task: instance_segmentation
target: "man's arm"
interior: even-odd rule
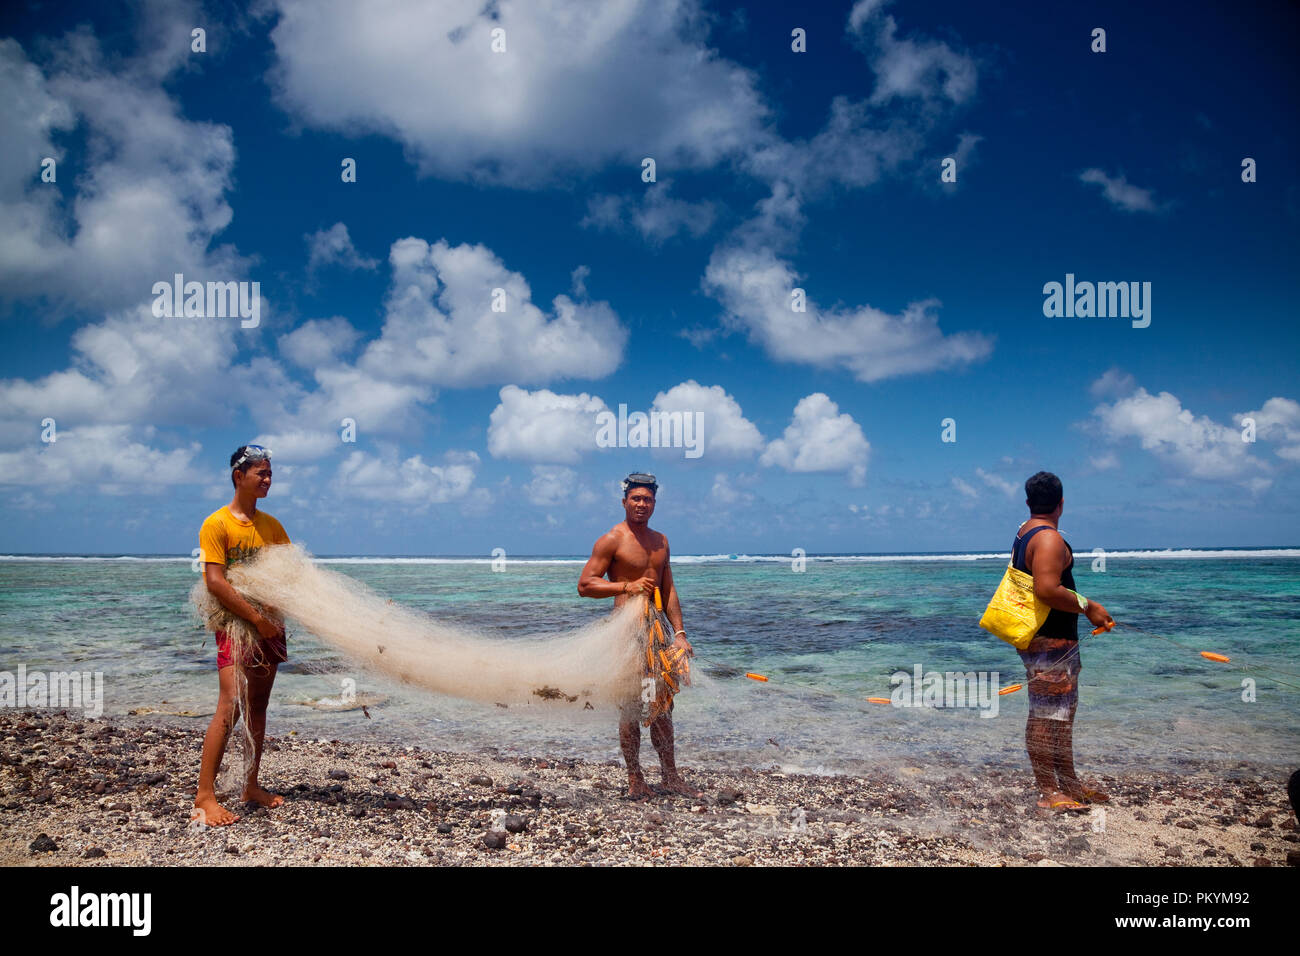
[[[1059,533],[1053,531],[1047,540],[1040,534],[1030,541],[1026,556],[1032,569],[1036,597],[1053,609],[1067,613],[1084,613],[1095,626],[1101,626],[1112,619],[1104,607],[1098,602],[1089,600],[1086,612],[1081,610],[1076,593],[1060,584],[1061,576],[1069,560],[1068,550]],[[1033,551],[1032,557],[1028,553],[1029,549]]]
[[[227,580],[224,565],[207,561],[204,566],[204,578],[207,588],[228,610],[253,624],[261,636],[268,640],[277,637],[283,633],[283,626],[257,611]]]
[[[582,570],[578,584],[578,592],[580,596],[600,599],[648,590],[645,586],[648,580],[650,592],[654,588],[653,577],[649,575],[636,582],[613,582],[605,579],[617,551],[618,543],[617,537],[611,532],[604,535],[595,543],[591,556]]]

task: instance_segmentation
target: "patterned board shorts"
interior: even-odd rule
[[[269,641],[259,636],[256,648],[247,648],[241,661],[245,667],[254,668],[264,667],[271,663],[279,664],[287,661],[287,642],[283,634],[277,638]],[[215,631],[218,671],[235,663],[232,642],[226,631]]]
[[[1026,667],[1030,718],[1069,721],[1078,700],[1078,676],[1081,666],[1078,642],[1061,640],[1058,645],[1047,649],[1019,651],[1020,656]],[[1054,639],[1050,644],[1058,644]]]

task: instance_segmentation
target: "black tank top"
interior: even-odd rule
[[[1035,636],[1077,640],[1079,614],[1061,611],[1053,608]],[[1012,566],[1018,570],[1028,572],[1026,561],[1027,546],[1030,539],[1040,531],[1051,527],[1048,525],[1041,525],[1030,530],[1022,536],[1018,535],[1013,542],[1012,555]],[[1073,561],[1072,549],[1067,542],[1066,546],[1070,553],[1070,562],[1062,572],[1060,582],[1065,587],[1075,591],[1075,584],[1072,573]]]

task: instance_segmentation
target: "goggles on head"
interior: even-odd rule
[[[248,445],[244,447],[243,452],[232,467],[232,470],[240,468],[245,462],[253,462],[271,459],[271,450],[259,445]]]
[[[650,488],[653,492],[657,492],[658,487],[656,478],[654,475],[643,473],[634,473],[625,478],[621,483],[624,496],[626,496],[630,488],[634,486],[645,486]]]

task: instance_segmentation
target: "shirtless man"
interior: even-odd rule
[[[657,586],[660,590],[667,616],[675,632],[672,646],[682,648],[688,656],[694,656],[692,646],[686,639],[680,604],[671,573],[669,544],[665,536],[648,528],[648,521],[655,508],[657,483],[653,475],[633,474],[623,481],[625,521],[615,526],[595,543],[591,556],[580,576],[578,592],[582,597],[615,599],[615,607],[621,607],[630,597],[640,594],[651,596]],[[624,709],[620,719],[620,743],[629,773],[629,798],[644,799],[654,795],[645,778],[639,763],[641,737],[639,700]],[[663,791],[700,798],[701,793],[688,785],[677,770],[674,757],[674,735],[670,710],[650,725],[650,738],[660,758]]]

